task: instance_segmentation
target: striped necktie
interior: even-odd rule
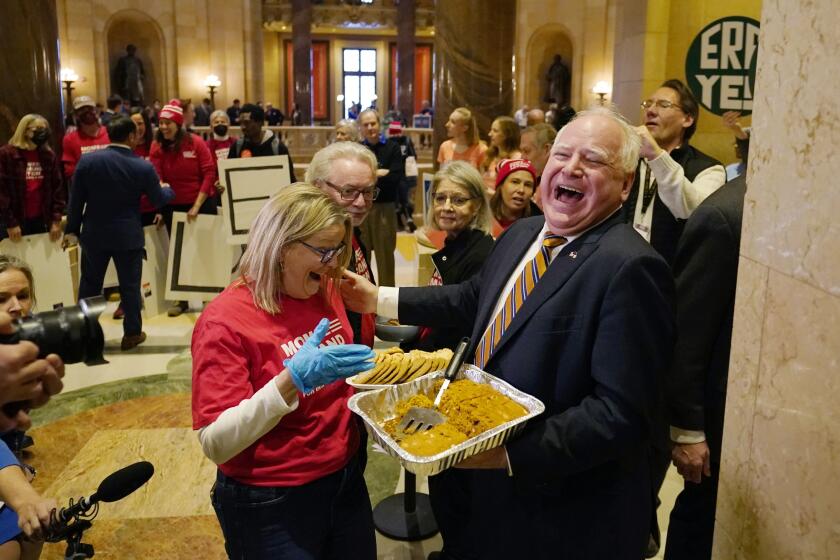
[[[562,245],[567,241],[564,237],[547,233],[543,239],[541,249],[530,262],[523,269],[506,298],[504,304],[492,323],[488,326],[476,350],[475,359],[475,365],[483,369],[515,315],[521,307],[529,293],[533,290],[540,278],[546,271],[550,262],[552,249]]]

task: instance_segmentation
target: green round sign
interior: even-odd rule
[[[687,54],[685,69],[687,84],[703,107],[718,116],[728,111],[739,111],[745,116],[751,114],[753,100],[759,32],[759,22],[751,18],[739,16],[733,16],[716,20],[705,27],[693,40]]]

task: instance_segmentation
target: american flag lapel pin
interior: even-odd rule
[[[573,259],[576,259],[577,257],[577,252],[575,251],[573,251],[569,253],[569,257]]]

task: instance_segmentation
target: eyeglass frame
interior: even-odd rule
[[[681,111],[686,112],[684,108],[678,104],[664,99],[655,100],[653,99],[646,99],[640,103],[641,108],[646,110],[650,108],[655,105],[658,109],[664,109],[675,108]]]
[[[319,255],[321,264],[328,264],[332,259],[340,256],[346,249],[346,245],[343,241],[339,246],[328,249],[323,249],[309,244],[301,240],[299,242],[313,252]]]
[[[479,198],[474,196],[468,197],[456,197],[460,199],[463,198],[464,202],[460,204],[455,204],[455,198],[451,195],[445,195],[436,193],[431,196],[431,201],[433,205],[438,206],[444,206],[448,200],[451,203],[453,207],[462,207],[466,205],[469,201]],[[435,199],[439,196],[446,196],[442,203],[438,203]]]
[[[382,190],[375,186],[369,189],[361,190],[357,188],[345,186],[344,187],[336,185],[326,179],[319,179],[325,184],[339,193],[340,199],[346,202],[354,202],[360,194],[366,202],[374,202]],[[345,193],[349,192],[354,193],[352,198],[346,198]],[[371,194],[370,199],[364,194],[369,193]]]

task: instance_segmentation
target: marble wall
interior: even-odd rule
[[[840,171],[835,154],[840,147],[840,106],[836,101],[837,69],[840,58],[840,13],[835,0],[815,0],[805,3],[765,0],[762,10],[756,96],[729,380],[714,559],[808,560],[840,558],[840,488],[835,477],[840,470],[840,379],[837,354],[840,343],[840,239],[836,218],[840,197],[835,181]]]
[[[191,97],[196,101],[208,95],[202,81],[209,74],[217,74],[223,83],[216,95],[216,106],[225,107],[235,98],[261,99],[263,95],[262,32],[261,0],[57,0],[62,68],[72,68],[82,79],[73,95],[90,95],[103,102],[110,93],[113,47],[109,48],[109,39],[124,21],[143,26],[143,34],[153,39],[149,53],[137,52],[147,66],[159,60],[159,68],[154,68],[156,91],[147,92],[148,102],[159,96],[163,101],[175,96]]]

